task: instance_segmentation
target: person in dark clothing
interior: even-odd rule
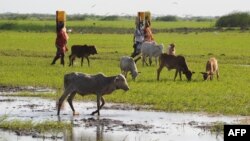
[[[69,38],[67,33],[66,32],[66,27],[65,29],[64,24],[59,24],[57,30],[57,35],[55,43],[56,49],[57,47],[56,55],[53,60],[51,64],[52,65],[54,65],[56,63],[57,59],[61,58],[61,63],[64,67],[64,57],[66,50],[67,52],[67,46],[66,48],[68,38]]]

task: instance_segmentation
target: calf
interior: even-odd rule
[[[159,80],[161,70],[162,70],[164,66],[168,68],[168,70],[175,69],[176,69],[176,71],[175,75],[174,80],[176,79],[178,73],[179,73],[180,79],[181,80],[182,80],[181,73],[182,71],[186,76],[187,80],[190,81],[193,73],[195,72],[191,72],[188,68],[184,57],[179,55],[179,56],[170,55],[163,53],[165,54],[161,54],[161,56],[159,58],[159,68],[157,70],[157,80]]]
[[[81,67],[83,64],[83,60],[84,56],[86,58],[88,62],[88,66],[90,66],[89,61],[89,60],[88,56],[92,55],[97,54],[97,51],[95,46],[93,45],[73,45],[71,48],[71,55],[69,57],[70,64],[68,65],[70,66],[72,65],[73,67],[73,61],[74,61],[76,57],[81,58]]]
[[[122,58],[121,56],[120,63],[120,68],[122,73],[125,77],[126,78],[127,78],[127,74],[130,70],[132,77],[132,79],[135,80],[135,79],[138,75],[138,72],[137,67],[132,57],[124,56]]]
[[[62,104],[66,97],[68,97],[68,99],[67,100],[73,112],[73,116],[78,114],[75,110],[73,106],[72,101],[74,97],[77,93],[83,96],[87,95],[94,94],[97,96],[97,110],[91,113],[93,115],[97,112],[99,116],[100,114],[100,109],[104,106],[105,102],[103,96],[107,94],[111,94],[114,90],[121,89],[125,90],[125,91],[129,90],[129,88],[126,80],[124,76],[120,74],[115,76],[107,77],[102,74],[92,75],[74,72],[73,73],[65,74],[64,77],[64,92],[63,94],[60,98],[58,104],[58,108],[57,115],[61,114],[60,113],[60,108]],[[100,104],[101,101],[101,106]]]
[[[203,75],[203,79],[206,80],[210,79],[211,81],[213,78],[213,76],[216,72],[217,78],[218,81],[219,77],[219,73],[218,64],[216,58],[213,57],[211,58],[207,61],[206,68],[206,72],[201,72]]]

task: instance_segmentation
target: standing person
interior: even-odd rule
[[[145,36],[144,37],[144,41],[150,42],[154,42],[154,40],[152,32],[150,27],[150,23],[148,20],[145,24],[144,34]]]
[[[68,38],[69,38],[68,34],[66,32],[66,27],[65,29],[64,24],[59,24],[57,30],[57,35],[55,43],[56,49],[57,47],[56,55],[53,60],[51,64],[52,65],[54,65],[56,63],[57,59],[61,58],[61,63],[64,67],[64,57],[66,50],[67,52],[67,46],[66,48]]]
[[[143,31],[140,26],[141,25],[136,24],[136,29],[134,33],[133,39],[134,45],[133,44],[134,50],[134,51],[131,56],[132,58],[133,56],[133,58],[139,54],[140,54],[140,49],[141,45],[144,40],[144,35]]]

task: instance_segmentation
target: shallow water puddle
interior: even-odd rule
[[[59,121],[70,121],[74,126],[71,133],[62,133],[57,140],[72,140],[76,141],[81,140],[90,140],[115,141],[119,140],[130,141],[178,141],[182,140],[203,141],[223,141],[223,135],[217,135],[201,128],[197,126],[208,126],[216,122],[224,122],[230,124],[239,122],[239,120],[250,117],[233,116],[229,117],[216,115],[209,115],[200,113],[172,113],[148,111],[136,110],[130,110],[134,108],[131,106],[119,104],[106,104],[100,112],[101,116],[91,116],[90,113],[96,109],[96,102],[74,102],[74,108],[81,114],[78,116],[72,116],[72,112],[67,102],[63,109],[60,116],[56,116],[56,101],[44,99],[34,97],[30,98],[24,97],[12,97],[0,96],[0,115],[7,114],[9,119],[21,119],[37,121],[50,120]],[[30,136],[18,136],[13,132],[7,132],[0,129],[0,140],[35,140]],[[53,140],[51,137],[45,140]]]

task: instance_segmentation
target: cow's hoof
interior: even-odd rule
[[[75,115],[79,115],[79,112],[73,112],[74,117]]]

